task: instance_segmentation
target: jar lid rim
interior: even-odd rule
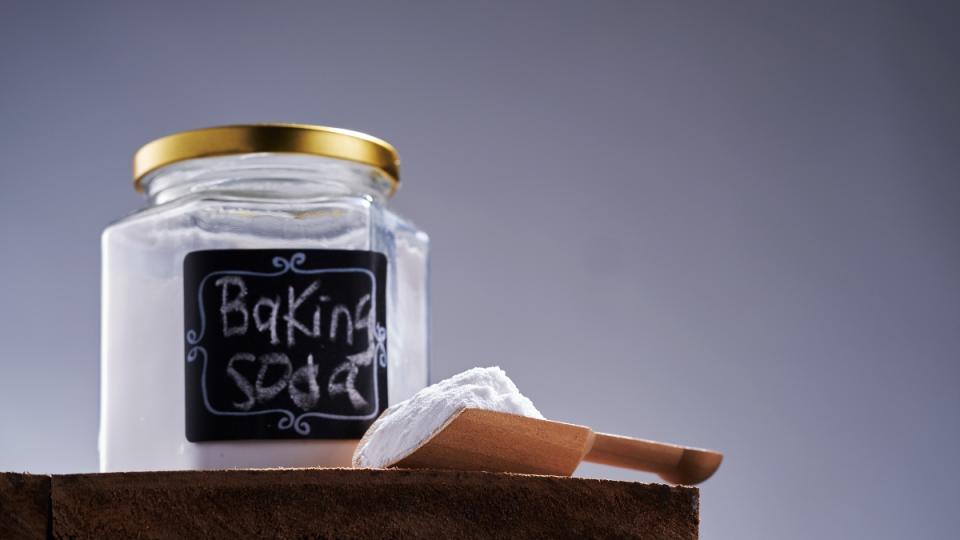
[[[395,191],[399,181],[399,157],[395,148],[386,141],[361,132],[327,126],[287,123],[265,123],[216,126],[173,133],[150,141],[136,151],[133,161],[133,174],[134,186],[137,191],[143,191],[142,179],[154,171],[177,162],[191,159],[238,154],[267,152],[274,153],[302,153],[352,161],[379,168],[392,182],[391,194]]]

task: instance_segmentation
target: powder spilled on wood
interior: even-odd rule
[[[353,466],[378,468],[385,467],[403,458],[434,434],[452,416],[464,408],[477,408],[538,418],[543,418],[530,399],[521,394],[515,385],[499,367],[471,369],[423,389],[410,398],[388,408],[369,429],[353,455]]]

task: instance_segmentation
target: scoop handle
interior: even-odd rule
[[[593,443],[583,459],[590,462],[655,473],[670,483],[692,485],[702,482],[710,477],[719,467],[723,456],[718,452],[663,443],[641,439],[601,433],[594,433]]]

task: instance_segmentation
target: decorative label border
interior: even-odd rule
[[[280,270],[273,272],[257,272],[245,270],[222,270],[206,274],[198,286],[197,295],[200,324],[199,331],[192,329],[186,332],[185,337],[189,349],[186,354],[186,363],[192,363],[202,354],[203,363],[200,381],[201,390],[205,407],[209,413],[221,416],[249,416],[269,414],[278,414],[282,416],[277,423],[277,428],[284,431],[292,427],[299,435],[310,435],[311,427],[307,420],[312,417],[336,420],[372,420],[380,414],[379,391],[379,374],[375,370],[387,367],[386,336],[386,329],[377,319],[377,284],[375,275],[370,270],[363,268],[307,269],[300,267],[306,261],[306,255],[300,251],[287,258],[277,256],[272,259],[272,265]],[[206,384],[208,357],[207,349],[200,344],[207,328],[202,294],[207,280],[214,276],[227,275],[266,277],[274,277],[283,275],[290,272],[306,275],[330,273],[362,273],[371,280],[371,296],[370,313],[375,322],[374,326],[369,326],[369,343],[367,351],[347,357],[357,365],[363,367],[374,359],[373,388],[374,401],[372,412],[364,415],[342,415],[318,412],[308,412],[297,414],[286,409],[270,409],[258,411],[222,411],[214,408],[209,402]]]

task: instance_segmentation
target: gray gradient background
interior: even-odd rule
[[[314,122],[368,131],[396,143],[403,157],[404,188],[391,204],[431,233],[433,240],[433,379],[476,365],[501,364],[547,416],[621,433],[723,449],[728,460],[701,493],[704,538],[942,538],[956,535],[960,393],[960,43],[958,3],[713,2],[451,3],[59,3],[5,1],[0,8],[0,323],[0,470],[94,471],[98,415],[99,233],[107,222],[143,204],[130,187],[130,157],[140,143],[185,128],[246,121]],[[582,475],[651,481],[638,473],[585,466]]]

